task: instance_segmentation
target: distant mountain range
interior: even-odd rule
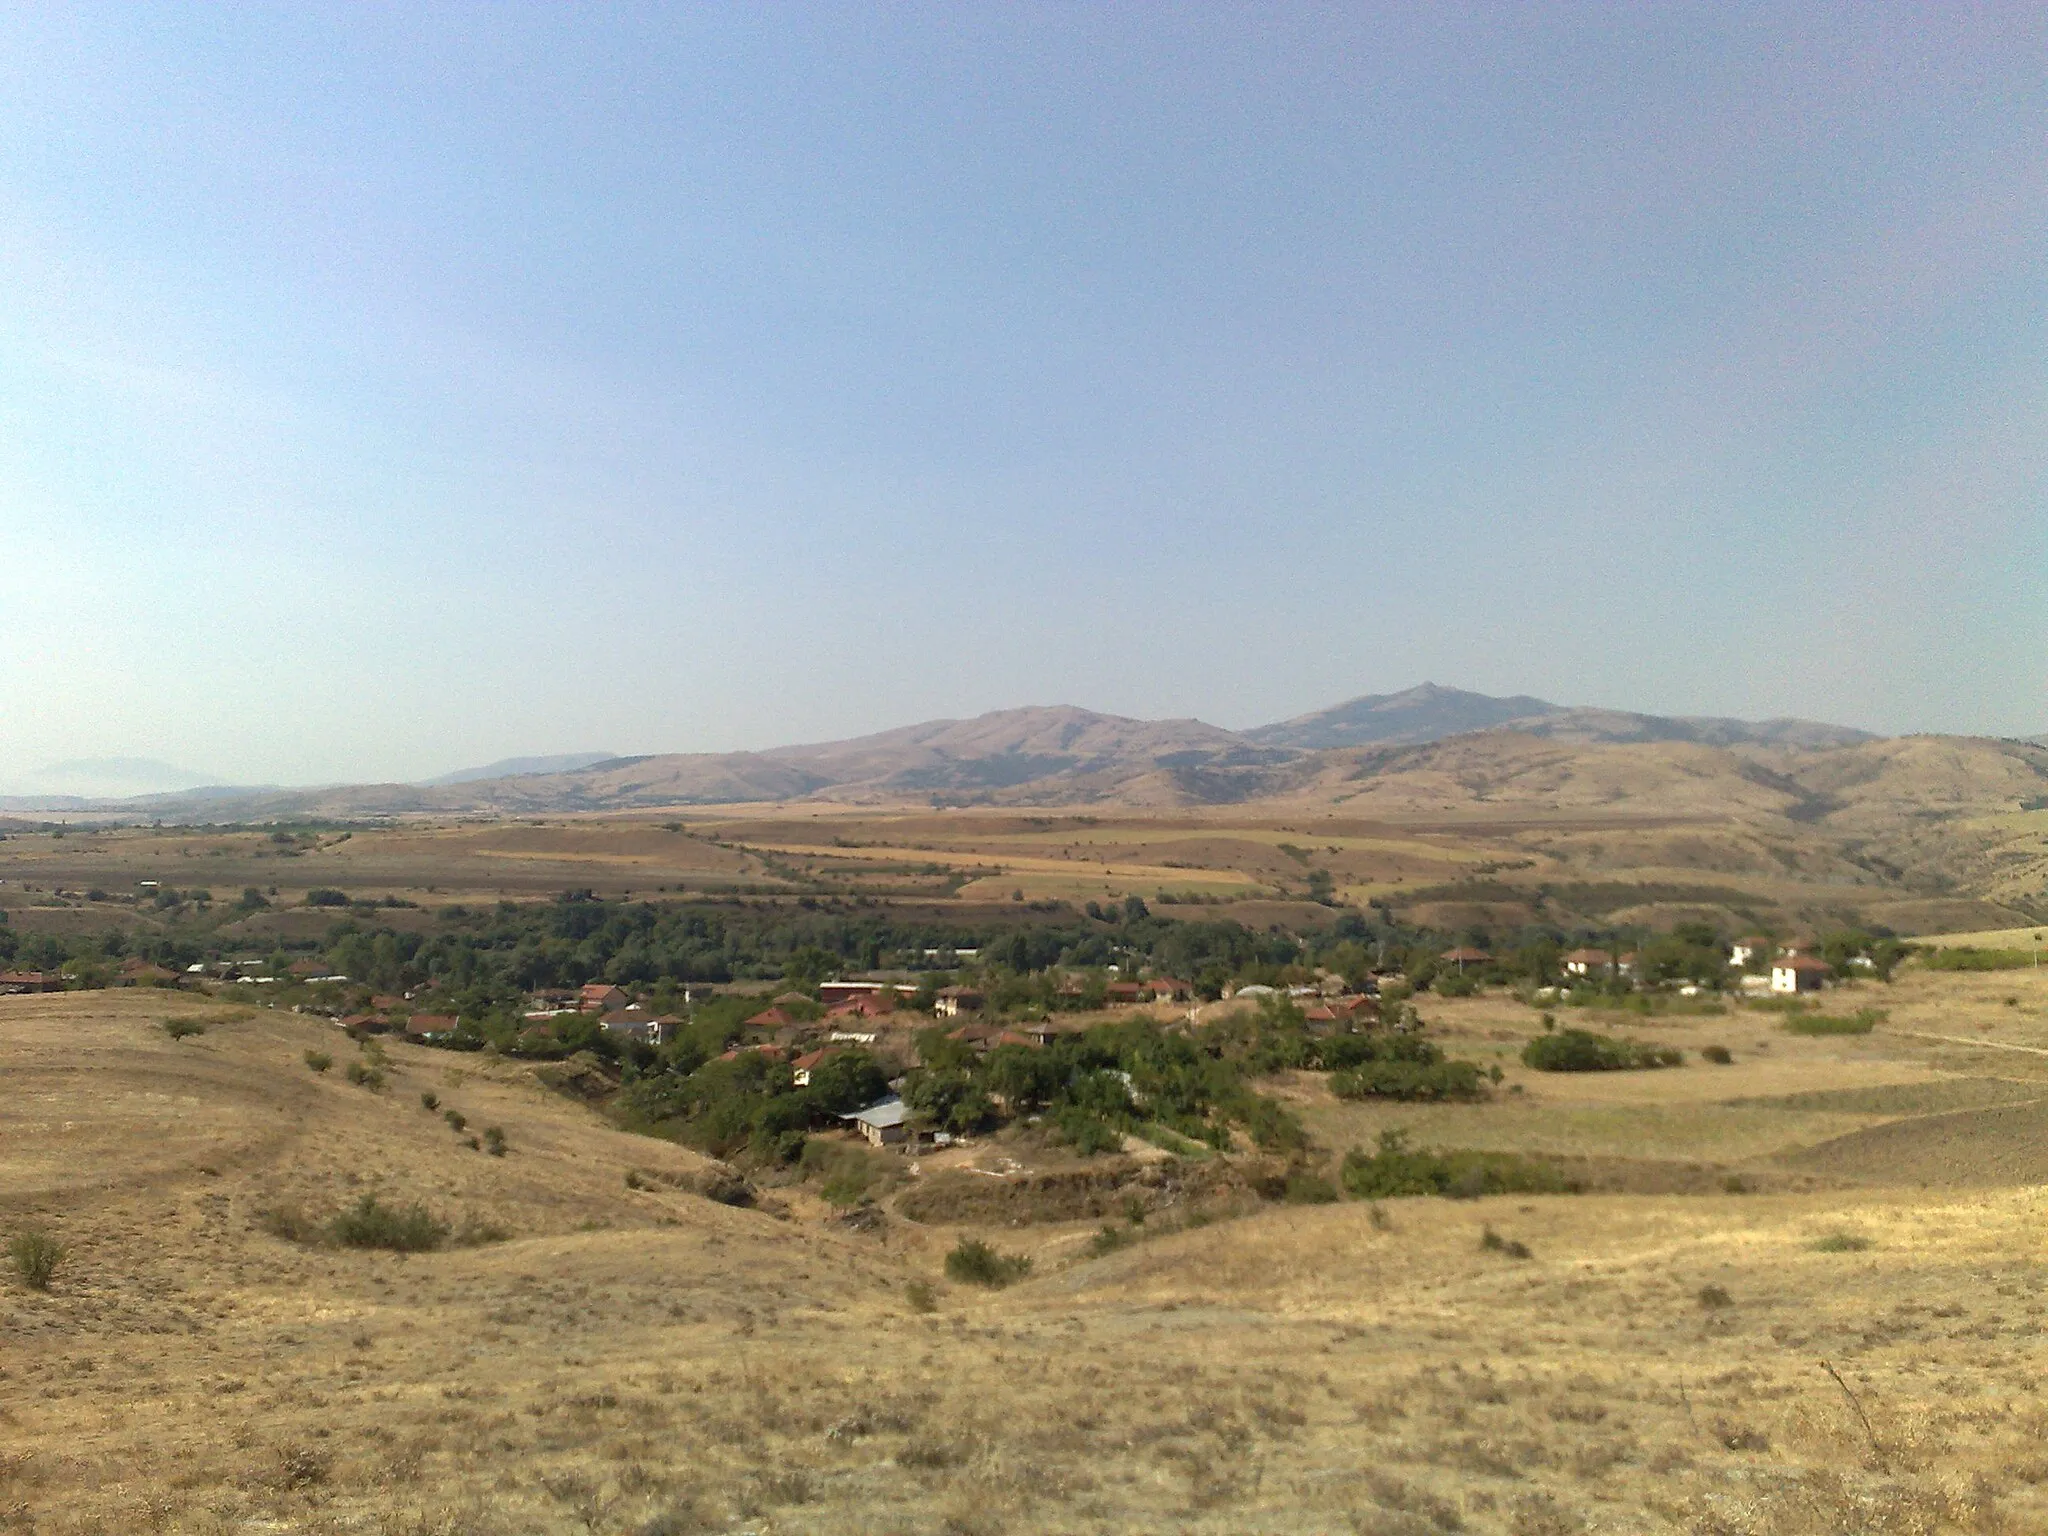
[[[213,777],[151,758],[133,757],[78,758],[45,766],[14,787],[21,795],[87,801],[196,790],[215,782]]]
[[[1369,745],[1413,745],[1489,729],[1509,729],[1546,738],[1584,742],[1689,741],[1721,746],[1747,742],[1813,747],[1837,746],[1875,739],[1872,732],[1790,718],[1753,722],[1717,717],[1670,717],[1592,708],[1563,706],[1529,696],[1495,697],[1426,683],[1396,694],[1364,696],[1321,711],[1243,732],[1244,738],[1261,745],[1313,750]]]
[[[453,771],[422,782],[430,786],[446,786],[501,778],[572,771],[615,760],[619,754],[601,751],[553,755],[506,758],[484,766]]]
[[[1362,780],[1423,772],[1431,758],[1414,755],[1435,743],[1492,740],[1548,745],[1548,762],[1569,749],[1661,744],[1738,751],[1709,777],[1741,779],[1741,796],[1763,787],[1814,814],[1821,803],[1792,782],[1784,755],[1838,751],[1878,741],[1870,732],[1809,721],[1672,717],[1560,705],[1528,696],[1499,698],[1427,683],[1400,693],[1362,697],[1315,713],[1237,733],[1193,719],[1146,721],[1058,705],[1009,709],[966,720],[933,721],[849,740],[737,753],[618,756],[596,752],[507,759],[419,784],[348,785],[313,789],[191,789],[101,801],[0,798],[0,810],[77,812],[210,820],[449,813],[555,813],[818,798],[853,803],[1048,805],[1098,802],[1162,807],[1292,798],[1351,799]]]

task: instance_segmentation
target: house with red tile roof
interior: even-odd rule
[[[1581,948],[1564,955],[1562,965],[1567,974],[1579,977],[1588,977],[1607,974],[1613,967],[1613,955],[1601,948]]]

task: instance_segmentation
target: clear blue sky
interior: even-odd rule
[[[14,6],[0,13],[0,549],[6,556],[0,786],[56,758],[145,754],[247,782],[415,776],[517,752],[761,747],[1033,702],[1247,725],[1421,680],[1652,711],[1810,715],[1884,730],[2048,731],[2048,12],[2039,6],[518,6]]]

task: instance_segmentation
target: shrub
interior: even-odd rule
[[[1522,1241],[1504,1238],[1489,1225],[1483,1229],[1480,1245],[1482,1251],[1499,1252],[1510,1258],[1527,1260],[1533,1257],[1532,1251]]]
[[[1297,1173],[1290,1176],[1286,1183],[1283,1198],[1288,1204],[1326,1204],[1338,1202],[1341,1194],[1331,1181],[1318,1175],[1306,1173]]]
[[[385,1206],[372,1194],[364,1194],[355,1206],[333,1218],[327,1232],[339,1246],[405,1252],[430,1251],[444,1244],[451,1229],[417,1202],[402,1208]]]
[[[16,1233],[9,1243],[9,1255],[24,1284],[32,1290],[46,1291],[56,1271],[66,1254],[65,1248],[55,1237],[40,1227],[27,1227]]]
[[[1703,1048],[1700,1053],[1703,1059],[1712,1064],[1725,1065],[1733,1063],[1732,1054],[1726,1046],[1714,1044]]]
[[[316,1050],[309,1050],[304,1053],[304,1064],[315,1073],[325,1073],[333,1066],[333,1059],[328,1053]]]
[[[440,1107],[440,1102],[437,1095],[430,1091],[420,1093],[420,1102],[422,1109],[430,1113],[437,1111]]]
[[[1886,1016],[1883,1009],[1863,1008],[1848,1016],[1817,1013],[1788,1015],[1782,1027],[1788,1032],[1800,1035],[1817,1036],[1858,1035],[1870,1033]]]
[[[345,1074],[349,1082],[373,1092],[381,1091],[385,1084],[385,1077],[381,1068],[366,1065],[360,1061],[349,1064]]]
[[[1081,1156],[1091,1156],[1119,1150],[1123,1143],[1123,1131],[1082,1106],[1070,1104],[1062,1107],[1052,1120],[1059,1135]]]
[[[1730,1307],[1734,1304],[1730,1293],[1720,1285],[1710,1284],[1701,1288],[1697,1294],[1698,1305],[1707,1310],[1722,1310]]]
[[[331,888],[315,888],[308,891],[305,897],[305,904],[309,906],[322,907],[342,907],[350,904],[350,899],[346,893],[340,890]]]
[[[1873,1245],[1868,1237],[1844,1232],[1835,1232],[1821,1237],[1811,1245],[1814,1251],[1826,1253],[1860,1252],[1867,1250]]]
[[[1475,1063],[1461,1060],[1440,1060],[1432,1062],[1400,1061],[1370,1061],[1332,1074],[1328,1083],[1333,1094],[1342,1099],[1379,1098],[1408,1101],[1459,1100],[1480,1097],[1481,1070]]]
[[[1129,1229],[1105,1224],[1090,1238],[1086,1251],[1089,1257],[1102,1257],[1128,1246],[1138,1240],[1137,1235]]]
[[[936,1293],[929,1282],[915,1278],[905,1285],[906,1301],[912,1312],[922,1315],[934,1312],[937,1308]]]
[[[1647,1069],[1678,1066],[1683,1058],[1678,1050],[1649,1043],[1602,1036],[1581,1029],[1566,1029],[1530,1040],[1522,1052],[1523,1062],[1538,1071],[1575,1072]]]
[[[483,1134],[484,1149],[490,1156],[503,1157],[507,1153],[507,1142],[505,1134],[499,1126],[487,1127]]]
[[[1032,1267],[1031,1258],[1020,1255],[1005,1255],[979,1239],[963,1239],[945,1258],[945,1273],[957,1282],[995,1289],[1003,1288],[1025,1277]]]
[[[264,1209],[258,1213],[258,1222],[264,1231],[283,1240],[304,1244],[316,1244],[324,1241],[328,1235],[324,1225],[307,1217],[295,1204],[284,1204]]]
[[[160,1026],[167,1035],[175,1041],[205,1033],[207,1027],[205,1021],[195,1017],[185,1016],[165,1018]]]
[[[450,1128],[459,1134],[465,1130],[467,1124],[466,1117],[457,1110],[451,1108],[443,1111],[443,1118]]]
[[[1340,1175],[1343,1186],[1353,1196],[1367,1199],[1427,1195],[1469,1198],[1502,1193],[1569,1193],[1579,1188],[1551,1164],[1513,1154],[1467,1150],[1431,1150],[1410,1148],[1404,1131],[1389,1129],[1380,1133],[1378,1150],[1370,1154],[1356,1147],[1345,1156]]]

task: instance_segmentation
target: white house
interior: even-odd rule
[[[1759,936],[1750,936],[1734,942],[1730,949],[1729,964],[1731,968],[1746,969],[1753,963],[1763,960],[1770,952],[1770,940]]]
[[[1777,959],[1772,965],[1770,989],[1774,994],[1791,994],[1821,990],[1833,968],[1815,956],[1796,954]]]

